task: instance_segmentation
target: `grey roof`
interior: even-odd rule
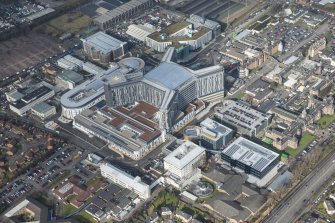
[[[276,178],[268,187],[268,189],[273,190],[271,191],[275,191],[279,189],[285,185],[289,184],[293,176],[293,174],[287,170],[288,171],[286,171],[282,174],[277,177]]]
[[[216,213],[220,215],[228,218],[237,220],[238,221],[246,219],[250,214],[250,211],[241,207],[236,201],[219,200],[215,200],[209,204],[211,205],[211,206]]]
[[[105,33],[100,31],[85,39],[84,41],[91,46],[103,53],[108,53],[119,48],[126,43],[119,40]]]
[[[40,103],[32,107],[32,111],[33,110],[38,113],[44,113],[48,111],[53,108],[55,107],[43,102]]]
[[[225,149],[224,149],[222,153],[228,156],[233,160],[237,160],[242,163],[251,167],[258,171],[262,171],[275,160],[279,157],[279,154],[272,151],[262,146],[242,137],[240,137],[237,139]]]
[[[177,64],[173,63],[169,63],[163,62],[157,67],[145,75],[145,78],[158,83],[172,90],[176,89],[177,88],[189,80],[192,79],[193,75],[192,71],[187,68]]]
[[[266,196],[258,194],[254,194],[256,195],[247,196],[243,196],[238,199],[238,201],[242,204],[240,205],[248,209],[254,213],[258,211],[260,209],[267,199],[266,200]]]
[[[58,74],[58,78],[65,81],[70,81],[77,84],[78,83],[82,81],[84,79],[82,75],[74,71],[70,70],[64,70],[63,72]]]

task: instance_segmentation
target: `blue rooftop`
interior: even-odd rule
[[[182,66],[175,63],[168,63],[164,62],[166,63],[162,63],[157,67],[145,75],[145,78],[152,81],[164,86],[169,89],[174,90],[184,83],[189,80],[194,76],[191,70],[188,69]]]

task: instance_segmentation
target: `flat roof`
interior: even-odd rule
[[[189,69],[175,63],[171,63],[163,62],[157,67],[148,73],[144,76],[147,79],[162,85],[168,88],[169,89],[173,90],[177,88],[186,82],[190,80],[194,76],[193,72]]]
[[[83,41],[103,53],[108,53],[119,48],[123,45],[127,43],[125,42],[123,42],[103,32],[100,31],[90,36]]]
[[[43,102],[40,103],[32,107],[32,110],[38,113],[44,113],[48,111],[53,108],[55,107]]]
[[[161,132],[158,128],[158,123],[152,120],[159,109],[145,102],[141,101],[130,107],[119,106],[115,108],[109,108],[107,107],[100,111],[93,111],[89,109],[84,111],[75,117],[76,123],[85,127],[98,134],[107,140],[114,143],[131,152],[137,151],[161,135]]]
[[[43,85],[43,86],[40,87],[36,89],[30,93],[26,95],[16,102],[15,103],[11,103],[12,106],[18,109],[20,109],[27,105],[28,104],[35,100],[52,91],[53,90],[49,88]]]
[[[261,172],[275,160],[279,157],[279,154],[272,151],[262,146],[242,137],[240,137],[237,139],[225,149],[221,152],[231,158],[232,160],[236,160]]]
[[[144,66],[144,61],[139,58],[131,57],[122,60],[118,62],[118,66],[113,67],[106,71],[97,75],[92,79],[84,82],[62,95],[61,99],[61,103],[63,107],[70,108],[78,108],[83,107],[90,102],[104,94],[104,80],[112,79],[117,76],[122,78],[123,76],[126,80],[126,75],[134,73],[143,75],[141,70]],[[77,95],[82,95],[75,100],[73,98]]]
[[[204,129],[208,130],[204,132],[208,137],[218,138],[222,136],[226,136],[232,132],[233,130],[213,120],[209,118],[207,118],[199,124]],[[209,131],[209,134],[206,132]]]
[[[190,141],[186,141],[164,158],[164,162],[166,162],[174,166],[179,169],[182,169],[191,162],[199,156],[205,153],[205,149],[204,148],[197,145]]]
[[[223,121],[231,125],[236,127],[237,129],[243,133],[247,133],[247,134],[253,129],[260,125],[268,119],[267,115],[250,107],[242,102],[235,101],[231,101],[231,103],[226,106],[222,109],[216,112],[215,115],[217,117]]]
[[[84,79],[82,75],[74,71],[70,70],[65,70],[60,73],[59,73],[57,77],[62,80],[67,81],[69,81],[77,84],[78,83],[82,81]]]

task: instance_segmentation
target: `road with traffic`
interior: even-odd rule
[[[309,199],[313,194],[317,192],[326,181],[335,174],[335,151],[334,151],[320,162],[314,170],[294,189],[290,193],[269,215],[262,223],[287,223],[294,222],[303,208],[306,207]]]

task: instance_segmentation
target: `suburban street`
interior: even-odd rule
[[[319,163],[317,167],[296,187],[270,214],[262,223],[283,223],[294,222],[297,216],[300,212],[303,207],[307,206],[307,199],[313,195],[331,176],[335,174],[335,152],[330,153],[323,161]]]

